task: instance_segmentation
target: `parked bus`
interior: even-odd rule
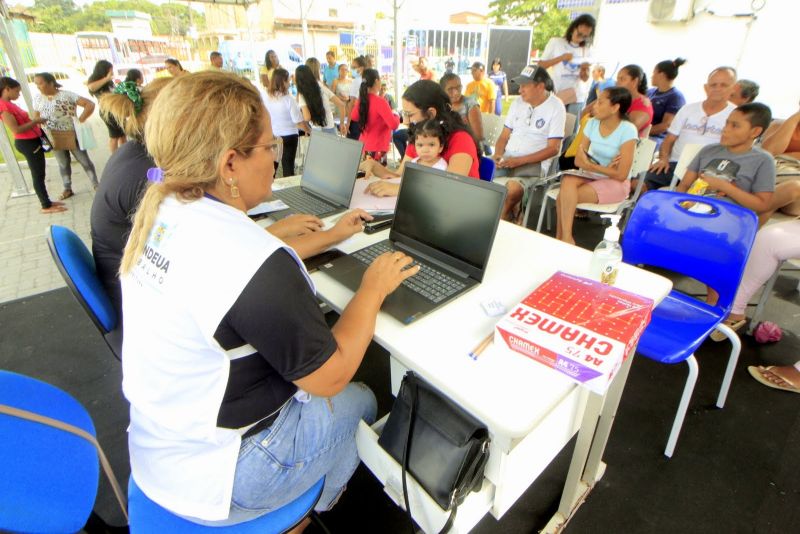
[[[102,59],[109,60],[115,67],[115,77],[124,78],[130,68],[136,68],[141,70],[146,81],[152,80],[158,72],[165,69],[164,60],[171,56],[184,61],[188,55],[188,45],[184,43],[170,43],[167,39],[154,37],[132,38],[124,38],[108,32],[77,32],[76,38],[81,65],[87,74],[91,72],[96,62]]]

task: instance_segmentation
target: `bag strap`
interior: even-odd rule
[[[110,483],[118,503],[127,523],[128,521],[128,515],[124,497],[119,484],[114,474],[110,464],[104,452],[95,437],[84,430],[73,425],[45,416],[21,409],[2,404],[0,404],[0,413],[14,417],[39,423],[48,426],[53,427],[78,436],[88,441],[96,448],[100,462],[104,472]]]
[[[410,504],[407,487],[407,474],[413,431],[413,426],[417,410],[418,402],[418,384],[416,378],[410,371],[406,376],[404,382],[408,387],[410,398],[410,408],[408,430],[403,450],[402,461],[402,487],[405,507],[412,534],[415,534],[414,523],[413,517],[410,508]],[[456,503],[460,500],[460,496],[464,491],[469,492],[463,488],[458,488],[453,491],[451,499],[450,513],[447,520],[439,533],[440,534],[446,534],[451,528],[456,516],[458,506]],[[476,455],[471,464],[469,469],[473,469],[480,460],[487,455]],[[472,487],[470,483],[466,488]]]

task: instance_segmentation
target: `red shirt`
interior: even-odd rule
[[[451,157],[456,154],[466,154],[472,158],[472,164],[469,171],[468,176],[472,178],[479,179],[479,160],[475,143],[471,135],[465,131],[461,130],[453,133],[447,141],[444,151],[442,153],[442,157],[449,163]],[[413,143],[408,143],[405,156],[409,159],[417,157],[416,149]]]
[[[368,115],[365,127],[362,131],[359,138],[364,144],[365,152],[389,152],[392,133],[400,124],[400,118],[393,113],[387,101],[378,95],[369,92],[368,97]],[[360,99],[355,102],[351,115],[351,121],[358,122]]]
[[[22,125],[32,121],[28,113],[12,102],[0,99],[0,112],[8,112],[14,117],[18,125]],[[13,134],[16,139],[38,139],[42,132],[38,125],[33,128],[25,132]]]
[[[652,122],[654,112],[653,107],[649,99],[645,96],[641,96],[633,101],[628,111],[629,114],[635,111],[641,111],[646,113],[649,117],[647,121],[638,131],[640,139],[643,136],[644,132]]]

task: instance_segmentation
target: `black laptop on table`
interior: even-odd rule
[[[506,188],[500,185],[461,176],[414,164],[406,164],[389,238],[321,266],[320,270],[351,289],[358,290],[365,269],[376,257],[387,251],[400,251],[412,257],[421,267],[420,271],[403,282],[384,302],[382,310],[407,325],[475,287],[482,281],[490,255],[506,194]]]
[[[346,211],[349,207],[363,150],[363,143],[346,138],[315,131],[311,136],[303,168],[300,185],[273,191],[273,199],[282,200],[290,209],[272,213],[271,216],[279,219],[297,213],[305,213],[323,217]]]

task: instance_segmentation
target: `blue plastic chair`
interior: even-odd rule
[[[481,156],[479,163],[479,175],[480,179],[486,181],[490,182],[494,180],[496,166],[494,160],[485,156]]]
[[[322,525],[313,510],[321,495],[325,481],[324,477],[301,496],[283,507],[251,521],[226,527],[211,527],[196,524],[171,513],[147,497],[131,477],[129,481],[128,500],[131,533],[149,534],[155,532],[167,532],[175,534],[199,534],[204,533],[233,534],[279,534],[292,529],[311,513],[311,518],[327,533],[327,528]]]
[[[92,513],[98,487],[99,465],[96,448],[86,439],[50,426],[9,415],[0,412],[0,529],[22,532],[76,532],[82,529]],[[73,425],[95,437],[95,429],[90,416],[77,400],[58,388],[35,379],[6,371],[0,371],[0,404],[28,411]]]
[[[737,333],[721,323],[730,311],[757,229],[757,217],[752,211],[725,201],[666,191],[651,191],[640,197],[625,230],[622,245],[625,262],[661,268],[688,276],[705,284],[720,293],[718,303],[713,306],[674,290],[654,309],[650,323],[640,339],[637,352],[660,363],[673,364],[687,361],[689,372],[665,451],[665,456],[672,457],[698,374],[698,365],[693,353],[715,329],[724,333],[733,346],[717,401],[719,409],[724,405],[741,348]],[[711,213],[696,213],[679,206],[684,201],[706,204],[711,207]]]
[[[103,336],[105,341],[117,359],[121,359],[122,349],[121,329],[117,329],[118,323],[117,314],[97,274],[93,258],[89,250],[79,237],[71,230],[62,226],[52,225],[46,229],[46,237],[50,252],[62,276],[71,292]]]

